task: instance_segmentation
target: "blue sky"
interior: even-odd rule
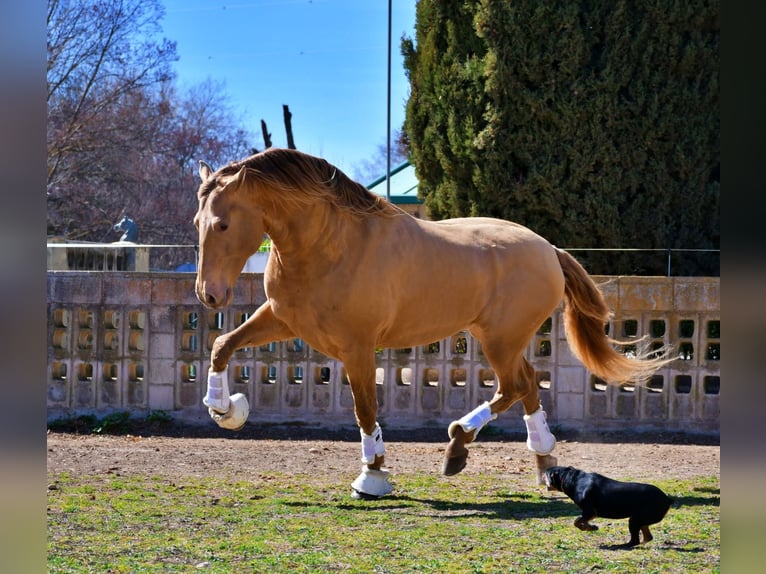
[[[184,0],[163,0],[166,10],[162,34],[176,43],[180,59],[175,65],[179,87],[183,89],[209,79],[222,82],[231,104],[247,129],[262,143],[260,119],[266,120],[275,147],[287,146],[282,111],[283,103],[290,107],[296,148],[323,157],[353,177],[364,161],[373,159],[386,140],[387,24],[388,0],[258,0],[254,1]],[[414,38],[415,0],[392,0],[392,58],[391,125],[394,130],[401,127],[409,89],[400,52],[400,40],[403,34]]]

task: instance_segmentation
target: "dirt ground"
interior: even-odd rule
[[[248,480],[269,472],[303,473],[338,477],[340,473],[354,475],[361,466],[359,432],[354,428],[331,431],[285,426],[256,426],[248,424],[242,431],[232,432],[210,427],[132,428],[123,434],[111,435],[49,431],[47,439],[47,461],[49,476],[64,473],[76,476],[105,473],[128,475],[139,474],[181,478],[215,476]],[[718,437],[665,434],[642,434],[614,433],[584,436],[558,433],[558,443],[554,452],[560,464],[600,473],[617,479],[650,480],[720,475],[720,442]],[[394,430],[384,428],[386,463],[392,474],[420,472],[440,474],[444,451],[448,441],[446,429]],[[526,448],[524,434],[487,433],[469,446],[470,453],[464,473],[527,474],[534,480],[534,457]]]

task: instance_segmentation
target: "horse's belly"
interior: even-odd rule
[[[507,329],[525,328],[527,318],[543,321],[563,296],[563,277],[555,254],[548,244],[543,242],[533,242],[524,246],[510,245],[495,248],[465,247],[449,251],[446,255],[435,249],[421,257],[382,292],[379,297],[390,300],[383,322],[379,345],[392,348],[426,344],[449,337],[462,330],[502,325]]]
[[[466,301],[446,300],[436,296],[433,300],[427,302],[423,300],[415,305],[406,305],[400,311],[395,313],[385,322],[385,326],[380,335],[378,345],[387,348],[396,348],[428,344],[445,338],[470,327],[480,310],[474,305]]]

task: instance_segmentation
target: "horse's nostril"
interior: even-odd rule
[[[207,294],[206,297],[206,301],[208,305],[213,306],[216,304],[216,300],[215,296],[211,294]]]

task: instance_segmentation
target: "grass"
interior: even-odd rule
[[[719,477],[654,482],[676,500],[663,522],[652,527],[654,541],[631,550],[614,548],[628,540],[627,520],[596,519],[600,531],[583,533],[572,526],[578,508],[562,495],[529,486],[528,477],[500,475],[462,475],[451,478],[419,474],[399,474],[393,477],[394,495],[373,501],[352,500],[348,486],[354,477],[341,474],[330,484],[310,475],[291,475],[273,472],[251,482],[215,478],[96,475],[88,476],[48,475],[48,573],[250,572],[443,573],[545,572],[631,572],[654,573],[719,572],[720,566]]]

